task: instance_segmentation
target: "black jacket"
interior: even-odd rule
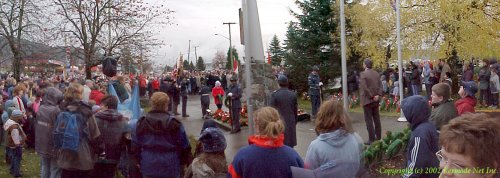
[[[126,140],[125,135],[129,132],[126,118],[123,117],[117,110],[111,109],[107,109],[94,114],[101,134],[98,138],[99,147],[98,154],[102,154],[105,153],[105,159],[99,159],[98,162],[109,163],[118,163],[121,153],[126,150]]]

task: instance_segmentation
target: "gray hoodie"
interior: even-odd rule
[[[42,99],[42,102],[39,108],[36,119],[35,128],[35,149],[37,153],[42,155],[51,157],[54,156],[53,149],[53,138],[52,134],[53,130],[53,126],[57,118],[57,116],[60,112],[59,104],[63,97],[62,93],[59,89],[52,87],[46,89],[46,92]]]
[[[320,134],[309,146],[305,159],[305,167],[309,169],[315,169],[321,166],[325,170],[328,175],[327,177],[346,177],[344,178],[356,177],[361,164],[362,142],[360,137],[355,133],[348,133],[344,130],[340,129],[332,132]],[[332,169],[326,170],[325,165],[327,165]],[[345,169],[335,169],[335,167],[342,167]],[[350,165],[348,167],[344,164]]]

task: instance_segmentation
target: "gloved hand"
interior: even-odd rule
[[[321,82],[320,81],[318,85],[321,86],[324,84]]]
[[[228,93],[228,96],[231,97],[234,95],[232,93]]]

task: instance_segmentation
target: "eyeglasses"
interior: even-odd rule
[[[464,169],[467,167],[457,164],[458,163],[449,162],[449,160],[447,158],[443,157],[442,152],[442,150],[439,150],[436,154],[437,157],[440,162],[445,162],[445,164],[449,165],[448,169],[453,169],[451,170],[455,169],[456,170],[460,169]]]

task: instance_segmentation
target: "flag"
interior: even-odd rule
[[[240,73],[238,72],[239,66],[238,62],[235,57],[233,60],[233,72],[236,74]]]
[[[269,50],[268,53],[268,64],[271,64],[271,56]]]

